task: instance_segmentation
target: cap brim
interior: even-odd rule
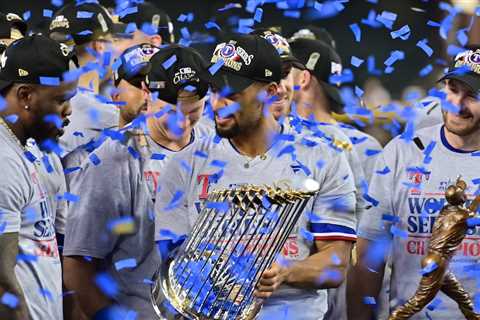
[[[245,77],[237,75],[231,72],[224,70],[221,67],[211,78],[211,82],[215,89],[222,90],[227,87],[232,94],[241,92],[255,82],[255,80],[249,79]]]
[[[452,79],[460,81],[466,84],[471,89],[475,92],[480,90],[480,76],[475,74],[469,73],[462,73],[453,71],[448,73],[437,82],[440,82],[447,79]]]
[[[323,81],[320,81],[321,84],[326,93],[335,103],[332,107],[332,111],[338,114],[343,114],[344,112],[343,108],[344,104],[340,94],[340,90],[336,87]]]
[[[0,92],[1,92],[6,88],[12,84],[14,83],[12,81],[2,80],[0,78]]]

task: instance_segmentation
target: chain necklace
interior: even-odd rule
[[[22,144],[18,138],[11,129],[2,117],[0,117],[0,124],[4,126],[8,132],[10,136],[21,148],[24,152],[28,152],[27,151],[26,147]]]

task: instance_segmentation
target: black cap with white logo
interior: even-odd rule
[[[217,45],[211,59],[212,64],[220,63],[222,67],[214,73],[212,82],[215,88],[219,90],[227,88],[233,93],[241,92],[255,82],[262,82],[266,83],[275,82],[280,82],[282,75],[282,65],[279,53],[271,43],[263,37],[256,35],[235,35],[228,38],[228,40]]]
[[[341,58],[335,50],[329,45],[322,41],[302,38],[298,38],[290,43],[294,56],[303,64],[304,70],[308,70],[311,74],[315,76],[325,91],[327,95],[332,101],[332,109],[337,113],[341,113],[343,112],[342,108],[344,104],[341,97],[338,87],[330,84],[329,79],[332,75],[341,74],[342,70]]]
[[[479,93],[480,89],[480,49],[474,50],[468,50],[460,53],[456,56],[452,65],[449,69],[446,75],[439,80],[440,81],[447,79],[454,79],[462,82],[469,86],[475,93]]]
[[[58,41],[77,45],[81,45],[94,40],[99,40],[110,39],[112,34],[118,33],[118,24],[115,24],[108,10],[94,1],[90,1],[77,4],[75,2],[67,4],[58,10],[51,21],[49,29],[51,37]]]
[[[290,43],[291,42],[298,39],[304,38],[305,39],[320,40],[331,46],[332,48],[336,49],[336,43],[332,36],[326,29],[316,26],[310,25],[296,31],[289,39]]]
[[[141,88],[142,82],[145,82],[148,74],[151,70],[150,58],[161,49],[151,44],[144,43],[129,48],[125,50],[113,65],[114,73],[113,75],[115,84],[117,87],[121,80],[125,80],[134,86]]]
[[[22,38],[26,33],[27,29],[27,25],[25,21],[19,16],[15,14],[11,13],[6,14],[0,13],[0,39],[9,39],[16,40]]]
[[[203,98],[207,93],[211,79],[211,75],[208,71],[208,64],[195,49],[174,44],[166,47],[162,47],[156,54],[151,57],[150,62],[152,68],[147,77],[147,84],[149,89],[153,92],[158,92],[158,98],[172,104],[177,104],[178,95],[181,90],[184,90],[196,93],[199,98]]]
[[[0,91],[15,83],[22,83],[48,85],[54,86],[60,84],[63,78],[63,74],[69,71],[74,65],[78,66],[76,58],[70,48],[64,44],[60,44],[53,40],[41,35],[32,35],[17,40],[7,47],[0,57]]]
[[[150,2],[134,3],[124,2],[129,5],[123,8],[121,3],[119,15],[121,23],[127,24],[134,23],[137,29],[145,31],[148,34],[157,34],[161,36],[163,44],[170,44],[175,42],[173,23],[167,13]]]

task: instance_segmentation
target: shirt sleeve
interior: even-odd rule
[[[10,157],[2,157],[2,177],[0,180],[0,229],[3,229],[3,233],[15,233],[20,231],[22,211],[28,202],[29,194],[29,178],[25,174],[25,170],[22,163],[15,159]]]
[[[355,241],[356,237],[355,227],[356,227],[355,207],[356,205],[354,180],[352,171],[348,163],[344,152],[331,152],[335,153],[322,168],[318,169],[317,178],[320,183],[320,189],[314,200],[313,209],[313,214],[319,219],[310,219],[310,229],[314,236],[315,240],[342,240]]]
[[[378,156],[369,186],[368,196],[372,199],[372,205],[366,210],[361,218],[359,225],[358,236],[370,240],[376,240],[387,237],[391,237],[389,230],[389,219],[385,215],[393,216],[393,201],[392,196],[394,188],[395,166],[395,149],[391,144],[386,146],[385,150]]]
[[[194,214],[193,211],[190,213],[188,201],[188,196],[193,196],[188,189],[187,174],[184,167],[183,169],[180,163],[189,157],[183,153],[179,153],[173,157],[164,168],[159,176],[160,186],[159,192],[156,194],[155,207],[155,241],[167,240],[171,240],[184,235],[188,235],[192,228],[190,221],[192,220],[189,214]]]
[[[136,232],[124,224],[135,225],[135,220],[128,220],[133,218],[132,197],[134,185],[130,180],[132,171],[130,162],[131,156],[125,147],[117,142],[112,141],[108,144],[104,144],[101,148],[94,152],[98,158],[95,164],[89,161],[84,161],[80,171],[71,178],[70,185],[70,193],[80,196],[78,200],[70,204],[68,212],[64,250],[64,256],[80,255],[85,256],[91,256],[103,259],[111,252],[118,242],[120,235],[126,232]]]

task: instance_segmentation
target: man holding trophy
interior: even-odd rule
[[[366,212],[359,224],[358,261],[349,274],[348,289],[349,316],[353,319],[370,319],[381,287],[386,256],[391,246],[392,268],[389,297],[391,312],[399,306],[404,306],[393,313],[392,319],[401,319],[404,312],[412,319],[462,319],[469,313],[469,319],[477,318],[480,310],[458,298],[466,292],[472,296],[477,286],[476,274],[480,253],[478,242],[479,229],[473,226],[467,229],[465,237],[450,262],[431,264],[422,260],[427,254],[432,255],[437,242],[448,247],[448,241],[438,237],[438,227],[435,222],[446,202],[445,194],[460,174],[465,184],[457,186],[470,202],[478,192],[477,187],[480,168],[478,157],[480,146],[480,50],[473,51],[469,50],[458,54],[451,68],[441,80],[445,80],[445,95],[443,103],[443,124],[419,130],[411,136],[404,134],[391,141],[377,161],[376,170],[370,184],[369,195],[379,203]],[[414,315],[404,308],[420,309],[425,303],[427,278],[439,275],[435,268],[447,268],[448,270],[438,284],[431,283],[432,290],[442,289],[428,306]],[[454,283],[458,290],[450,290]],[[453,273],[457,279],[452,281]],[[461,289],[458,282],[465,288]]]
[[[222,66],[213,76],[214,90],[212,99],[217,135],[212,141],[198,143],[195,147],[173,158],[159,177],[162,184],[156,199],[156,238],[164,263],[175,244],[185,235],[190,236],[183,254],[187,265],[180,264],[180,272],[174,267],[169,269],[168,276],[159,278],[161,283],[171,282],[170,292],[181,292],[176,302],[169,299],[173,306],[187,306],[183,311],[188,315],[192,311],[201,319],[252,319],[256,312],[240,317],[242,307],[249,309],[248,294],[255,296],[255,304],[263,305],[258,319],[292,319],[313,320],[321,319],[326,310],[327,299],[325,289],[339,286],[344,279],[352,245],[355,240],[355,198],[352,174],[344,154],[323,141],[285,134],[268,109],[276,94],[281,75],[280,56],[268,41],[258,36],[249,35],[233,37],[216,46],[212,59],[213,66]],[[256,194],[253,187],[245,197],[261,199],[259,204],[252,204],[253,200],[244,206],[275,207],[278,203],[267,195],[282,186],[293,186],[295,179],[316,179],[318,187],[312,201],[299,210],[292,204],[291,216],[298,213],[299,219],[290,232],[284,233],[284,241],[274,242],[269,241],[270,232],[264,228],[266,220],[283,213],[271,210],[265,219],[255,210],[245,209],[243,214],[228,216],[235,203],[244,201],[236,198],[220,202],[211,199],[214,190],[241,190],[251,185],[271,187],[259,187]],[[241,281],[234,275],[244,272],[242,264],[249,265],[249,258],[257,259],[248,252],[265,253],[258,247],[287,242],[284,247],[276,247],[280,257],[274,256],[270,262],[258,261],[267,271],[248,275]],[[193,270],[197,266],[197,272],[189,272],[188,279],[180,280],[186,274],[185,270]],[[201,218],[214,209],[211,220]],[[157,307],[164,310],[169,308],[157,301]],[[251,282],[254,287],[250,291],[243,286]],[[257,224],[258,234],[248,232]],[[220,285],[214,278],[223,279],[227,284]],[[248,231],[238,237],[238,229]],[[213,264],[213,271],[205,273]],[[256,270],[256,261],[250,269]],[[219,232],[213,230],[220,224]],[[246,237],[252,240],[242,241]],[[234,259],[237,263],[229,264]]]

